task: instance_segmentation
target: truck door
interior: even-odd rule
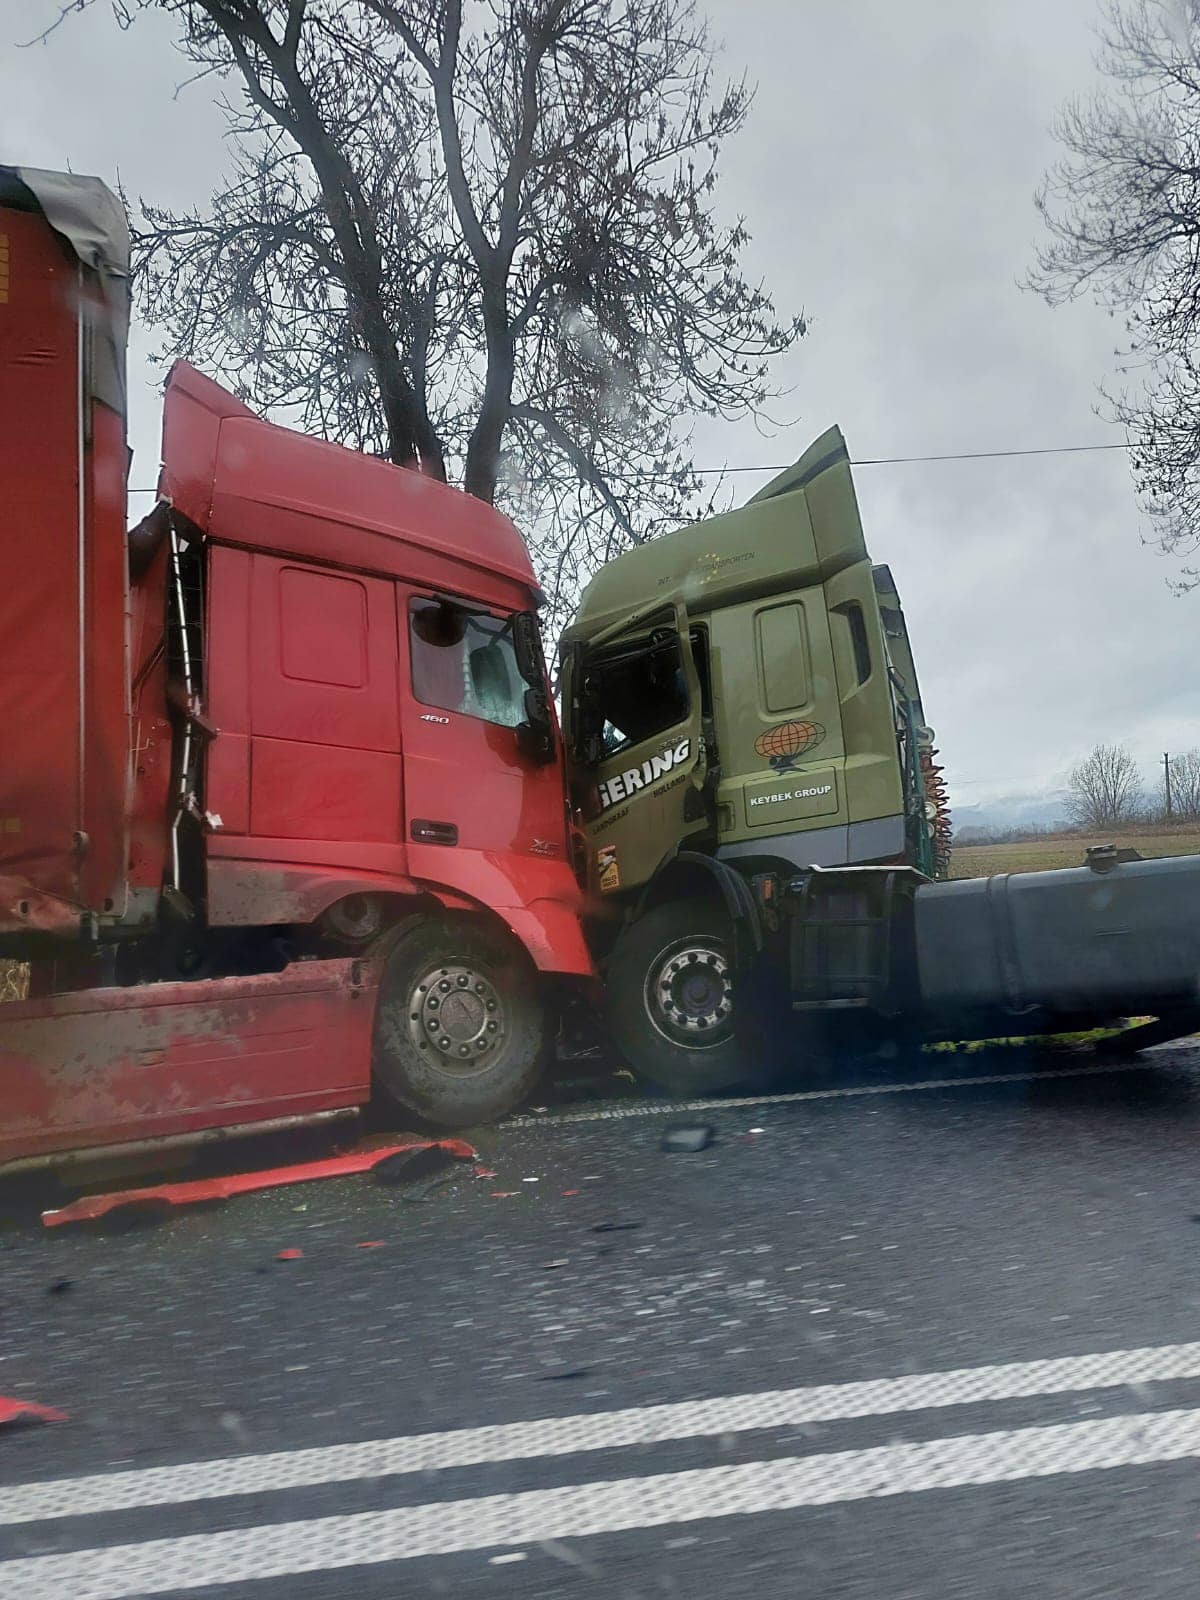
[[[404,751],[406,828],[410,862],[414,876],[445,882],[453,865],[446,847],[454,847],[457,858],[474,852],[474,870],[519,875],[515,898],[498,899],[503,887],[475,878],[475,891],[494,904],[518,904],[530,881],[530,864],[512,858],[530,856],[563,862],[566,856],[562,779],[556,744],[551,742],[547,758],[533,759],[522,746],[522,731],[529,715],[525,697],[529,686],[521,671],[513,616],[429,592],[401,590],[403,639],[401,713]]]
[[[707,768],[701,687],[684,607],[680,603],[647,613],[618,631],[608,630],[572,651],[565,688],[571,702],[572,758],[583,781],[580,798],[589,848],[589,888],[604,895],[642,885],[682,839],[711,825],[704,787]]]

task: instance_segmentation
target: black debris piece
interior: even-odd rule
[[[416,1151],[401,1151],[379,1161],[371,1170],[377,1183],[392,1186],[422,1182],[447,1172],[459,1164],[455,1156],[441,1147],[430,1146]]]

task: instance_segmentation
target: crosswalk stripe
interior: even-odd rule
[[[950,1439],[620,1479],[251,1527],[18,1559],[0,1565],[0,1593],[8,1600],[113,1600],[486,1549],[500,1548],[834,1503],[1175,1461],[1200,1456],[1200,1411],[1193,1409],[955,1437]]]
[[[0,1525],[274,1491],[521,1459],[558,1456],[679,1440],[1035,1396],[1200,1377],[1200,1341],[810,1387],[779,1390],[325,1446],[197,1461],[180,1465],[61,1478],[0,1489]]]

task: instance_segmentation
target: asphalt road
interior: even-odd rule
[[[8,1600],[195,1592],[215,1600],[454,1594],[479,1597],[730,1596],[903,1600],[1194,1596],[1200,1561],[1200,1046],[1150,1052],[1135,1068],[1095,1068],[1092,1057],[929,1056],[904,1075],[880,1062],[847,1068],[820,1096],[720,1104],[686,1116],[666,1105],[601,1099],[556,1105],[479,1136],[485,1178],[466,1169],[419,1204],[361,1177],[265,1193],[127,1234],[40,1230],[33,1190],[0,1189],[0,1393],[64,1408],[69,1422],[0,1430],[0,1594]],[[717,1142],[698,1154],[663,1154],[661,1130],[676,1121],[711,1123]]]

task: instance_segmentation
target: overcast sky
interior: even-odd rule
[[[1031,195],[1055,149],[1047,128],[1063,98],[1092,84],[1096,0],[841,0],[708,0],[731,73],[745,72],[760,86],[748,128],[725,157],[722,205],[745,215],[755,238],[747,265],[773,289],[781,312],[807,311],[812,330],[780,373],[793,392],[775,408],[787,427],[766,438],[752,425],[705,425],[698,459],[709,464],[785,463],[833,421],[841,425],[858,458],[1119,441],[1120,434],[1095,414],[1097,384],[1111,374],[1120,327],[1089,303],[1053,311],[1018,286],[1039,233]],[[861,467],[856,476],[870,550],[893,567],[908,613],[928,717],[937,730],[953,796],[962,802],[1053,788],[1095,741],[1128,740],[1148,770],[1164,751],[1200,744],[1200,592],[1180,600],[1167,591],[1171,564],[1144,546],[1123,451],[1090,455]],[[0,161],[96,173],[150,199],[175,205],[204,201],[221,171],[223,125],[207,84],[172,93],[185,74],[167,19],[150,15],[122,34],[103,0],[34,50],[15,49],[58,11],[58,0],[9,0],[4,98],[0,106]],[[130,355],[134,484],[153,484],[157,460],[157,395],[152,332],[137,332]],[[736,481],[747,496],[765,479],[747,472]]]

